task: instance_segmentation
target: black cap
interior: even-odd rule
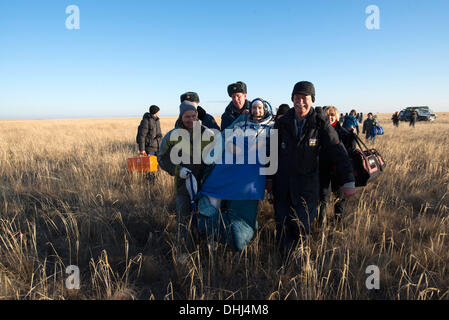
[[[158,106],[154,105],[152,105],[149,109],[150,114],[156,114],[160,109]]]
[[[199,103],[200,102],[198,94],[195,92],[186,92],[180,96],[180,101],[181,103],[186,100],[191,102],[195,102]]]
[[[283,115],[287,113],[290,109],[289,105],[287,104],[281,104],[278,109],[277,112],[276,116]]]
[[[312,101],[315,102],[315,89],[313,83],[306,81],[302,81],[297,83],[296,83],[293,89],[292,96],[291,98],[293,102],[293,98],[296,93],[297,94],[311,95],[312,97]]]
[[[229,96],[232,97],[232,94],[237,93],[242,93],[246,94],[247,92],[247,88],[246,84],[240,81],[237,82],[232,84],[231,84],[228,86],[227,91]]]

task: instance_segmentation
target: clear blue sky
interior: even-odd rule
[[[74,0],[12,1],[0,0],[0,119],[23,118],[109,117],[140,117],[152,103],[161,107],[161,115],[178,115],[180,94],[186,91],[198,91],[203,107],[211,114],[220,115],[229,101],[226,90],[228,84],[240,80],[248,85],[248,99],[263,97],[276,107],[283,103],[290,103],[291,90],[297,81],[310,80],[316,85],[316,105],[335,105],[344,113],[353,108],[363,112],[392,112],[410,105],[429,105],[436,111],[449,111],[449,0],[380,0],[254,1],[152,1]],[[380,30],[369,30],[365,27],[366,7],[373,4],[380,8]],[[80,30],[66,30],[66,7],[73,4],[80,8]]]

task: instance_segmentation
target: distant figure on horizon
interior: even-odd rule
[[[415,127],[415,126],[416,120],[417,122],[418,115],[416,110],[413,110],[411,114],[409,126],[411,126]]]
[[[371,141],[374,145],[377,134],[376,126],[377,124],[375,117],[374,119],[372,112],[368,113],[368,118],[364,121],[363,126],[362,134],[366,134],[366,139],[367,141]]]
[[[392,118],[393,124],[394,126],[399,127],[399,112],[395,112],[392,117],[391,120]]]

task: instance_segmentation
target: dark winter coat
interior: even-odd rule
[[[213,116],[209,114],[205,114],[203,121],[202,119],[202,124],[207,127],[207,128],[212,129],[220,130],[220,128],[216,122]]]
[[[324,114],[317,112],[312,108],[306,117],[299,140],[297,138],[297,121],[294,107],[281,118],[276,121],[274,128],[278,130],[278,150],[279,164],[277,173],[273,176],[273,190],[276,201],[287,201],[289,193],[293,206],[299,205],[306,201],[307,203],[318,202],[319,198],[319,158],[321,149],[330,159],[331,163],[335,165],[337,169],[337,173],[342,184],[355,181],[353,173],[352,165],[344,146],[339,140],[337,132],[333,129]]]
[[[339,187],[343,185],[342,181],[338,181],[338,176],[336,173],[336,166],[332,164],[331,158],[332,159],[331,155],[325,154],[326,149],[322,149],[320,153],[320,166],[319,170],[320,178],[320,184],[323,181],[327,182],[331,181],[333,191],[336,191]],[[355,134],[342,127],[338,121],[333,128],[337,133],[340,141],[344,146],[350,158],[355,151],[357,146]],[[328,188],[328,185],[323,187]]]
[[[372,129],[377,126],[377,121],[373,118],[369,119],[368,117],[363,123],[363,128],[362,132],[363,134],[367,133],[371,136],[377,134],[373,134],[376,132]]]
[[[241,110],[237,110],[232,101],[229,104],[226,108],[221,118],[221,131],[222,131],[228,127],[241,115],[244,110],[248,110],[251,111],[250,108],[250,101],[246,100],[244,105]]]
[[[148,154],[149,153],[158,153],[160,148],[162,137],[159,118],[149,113],[145,113],[138,128],[138,132],[136,137],[136,141],[138,145],[140,151],[144,151]]]

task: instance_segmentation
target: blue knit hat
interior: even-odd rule
[[[197,113],[197,108],[196,110],[197,105],[196,103],[185,100],[180,105],[180,112],[179,117],[183,117],[182,116],[186,111],[191,110],[196,111]]]

